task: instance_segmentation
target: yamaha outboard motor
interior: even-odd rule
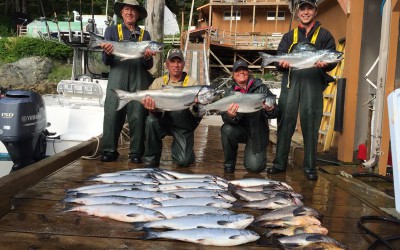
[[[47,125],[46,112],[44,102],[41,96],[35,92],[24,90],[8,90],[4,96],[0,96],[0,140],[5,145],[10,157],[14,164],[11,170],[11,172],[18,170],[42,159],[45,157],[46,149],[46,129]]]

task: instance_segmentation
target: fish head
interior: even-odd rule
[[[276,99],[276,95],[268,95],[267,97],[266,95],[265,101],[265,105],[268,105],[266,106],[271,107],[275,105]]]
[[[240,230],[242,236],[243,236],[248,239],[250,239],[254,241],[259,239],[260,237],[261,236],[257,233],[251,230],[242,229],[244,230]]]
[[[209,86],[202,86],[197,95],[198,101],[198,103],[203,104],[208,104],[210,103],[216,98],[217,92],[215,89]]]
[[[310,226],[310,230],[311,228],[313,232],[316,233],[326,235],[328,234],[328,229],[326,229],[326,228],[319,225],[310,225],[309,228]]]
[[[254,220],[254,216],[249,214],[235,214],[230,216],[232,219],[233,223],[239,225],[245,223],[245,224],[249,224],[253,222]]]
[[[154,52],[159,53],[163,51],[164,44],[158,42],[152,41],[151,41],[148,46],[152,52]]]
[[[343,52],[341,52],[334,50],[329,50],[325,53],[323,61],[329,63],[338,62],[342,60],[343,58]]]

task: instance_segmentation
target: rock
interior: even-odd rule
[[[0,85],[4,87],[12,87],[20,85],[30,85],[42,83],[43,81],[47,79],[50,72],[54,65],[50,59],[43,57],[38,57],[34,57],[24,58],[16,62],[3,65],[0,69],[0,75],[2,76],[0,79]]]

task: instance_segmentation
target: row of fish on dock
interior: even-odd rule
[[[297,193],[286,183],[269,179],[252,178],[229,181],[218,176],[203,174],[186,174],[168,170],[149,168],[140,168],[117,172],[100,174],[87,179],[98,183],[66,190],[65,202],[68,202],[65,212],[83,212],[91,215],[108,218],[132,224],[132,231],[144,231],[143,239],[155,239],[160,238],[183,241],[204,245],[225,246],[234,246],[256,241],[260,239],[260,235],[276,238],[281,247],[288,249],[347,249],[343,245],[327,235],[328,230],[321,226],[319,219],[322,215],[314,209],[304,206],[301,194]],[[252,209],[250,213],[235,213],[234,209]]]

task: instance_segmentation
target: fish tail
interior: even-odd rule
[[[233,208],[240,208],[245,207],[239,202],[235,202],[231,203]]]
[[[267,229],[264,234],[265,234],[266,237],[269,237],[273,235],[274,233],[272,229]]]
[[[64,192],[68,195],[76,195],[76,193],[79,193],[77,191],[73,190],[67,190]]]
[[[133,228],[129,231],[131,231],[134,232],[143,230],[145,228],[144,225],[146,222],[134,222],[136,223],[132,223]]]
[[[230,191],[234,193],[235,193],[237,189],[236,186],[230,183],[228,183],[228,191]]]
[[[91,32],[89,33],[90,35],[89,48],[96,48],[100,47],[100,45],[104,42],[104,38],[101,36],[95,33]]]
[[[64,213],[75,211],[74,206],[70,205],[71,204],[66,204],[63,210],[61,211]]]
[[[100,36],[92,32],[89,32],[90,36],[90,40],[88,46],[88,47],[92,49],[97,48],[99,48],[101,44],[104,39]]]
[[[262,52],[259,52],[260,55],[262,59],[262,65],[260,66],[265,67],[272,63],[274,59],[273,60],[273,56],[270,55]]]
[[[83,191],[82,192],[78,192],[74,195],[78,198],[88,197],[90,195],[88,194]]]
[[[111,89],[111,91],[112,91],[116,94],[118,101],[118,106],[116,110],[120,110],[124,107],[129,103],[129,102],[130,101],[125,98],[123,98],[124,94],[124,91],[116,89]]]
[[[144,231],[144,235],[142,239],[144,240],[153,239],[159,238],[159,233],[154,231],[152,231],[146,228],[143,228]]]

